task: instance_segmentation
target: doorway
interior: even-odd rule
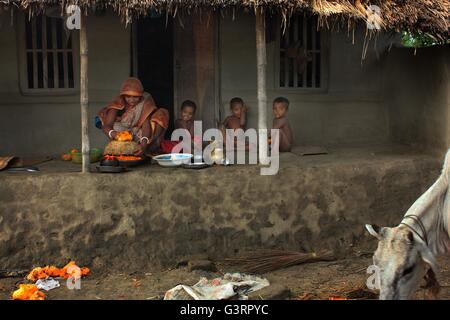
[[[170,116],[169,127],[166,133],[166,138],[169,138],[174,126],[174,82],[173,77],[174,73],[173,56],[173,26],[172,19],[166,19],[165,14],[159,15],[151,15],[137,22],[137,27],[133,35],[135,43],[133,47],[137,51],[132,55],[137,60],[135,73],[142,83],[146,91],[152,95],[158,107],[166,108],[169,112]]]

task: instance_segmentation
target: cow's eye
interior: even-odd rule
[[[414,265],[412,266],[407,268],[403,271],[402,276],[405,276],[411,273],[414,269]]]

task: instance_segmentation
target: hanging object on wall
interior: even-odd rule
[[[306,69],[307,64],[313,60],[312,54],[311,51],[307,50],[303,47],[300,47],[298,50],[297,59],[296,57],[297,63],[297,73],[300,75],[302,75]]]
[[[292,46],[288,47],[286,50],[286,54],[288,58],[293,59],[296,61],[297,67],[297,71],[298,75],[302,75],[306,69],[307,64],[313,60],[313,59],[311,51],[302,46],[300,46],[299,41]]]

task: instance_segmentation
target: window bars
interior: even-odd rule
[[[317,29],[317,19],[309,18],[305,15],[296,15],[291,17],[290,21],[285,30],[281,27],[280,34],[280,43],[279,52],[280,56],[279,63],[279,88],[322,88],[322,81],[321,70],[323,66],[321,57],[322,53],[321,34]]]
[[[25,18],[25,39],[26,43],[25,47],[26,55],[26,87],[29,89],[46,89],[51,90],[66,89],[74,89],[76,85],[74,70],[74,61],[77,57],[76,54],[74,58],[73,39],[72,33],[64,28],[64,20],[61,18],[49,17],[42,14],[31,19]]]

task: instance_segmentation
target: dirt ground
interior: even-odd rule
[[[61,280],[61,287],[48,292],[46,299],[53,300],[67,299],[88,300],[116,299],[121,300],[154,300],[163,298],[165,291],[179,284],[193,285],[203,276],[210,278],[219,277],[224,273],[238,270],[217,262],[218,272],[194,271],[190,272],[187,267],[163,270],[143,270],[139,273],[122,273],[118,270],[113,270],[109,273],[96,274],[94,269],[90,276],[82,279],[81,290],[69,290]],[[367,277],[366,270],[371,263],[371,254],[365,254],[361,256],[343,260],[328,262],[319,262],[295,266],[262,275],[269,280],[272,285],[278,284],[287,287],[290,292],[290,299],[296,300],[321,299],[328,299],[332,297],[349,297],[348,293],[355,290],[364,288]],[[439,259],[441,292],[440,299],[450,299],[450,257]],[[0,282],[0,299],[9,299],[17,284],[25,282],[22,278],[2,278]],[[374,292],[358,290],[363,294],[356,294],[353,298],[362,299],[376,298]],[[418,290],[416,299],[424,299],[423,290]]]

